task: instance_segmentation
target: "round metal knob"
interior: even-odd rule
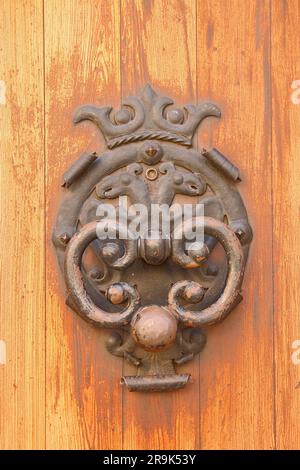
[[[166,308],[155,305],[151,305],[143,308],[138,311],[132,320],[132,334],[136,342],[144,349],[148,351],[159,351],[165,349],[173,343],[176,338],[177,330],[177,321],[172,313]]]

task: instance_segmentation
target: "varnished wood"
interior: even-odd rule
[[[45,444],[45,304],[44,241],[44,135],[43,18],[42,1],[27,0],[22,2],[9,0],[0,7],[0,78],[2,85],[0,108],[0,147],[1,159],[0,188],[1,192],[0,205],[1,220],[0,225],[0,339],[6,346],[6,363],[0,365],[0,449],[21,449],[44,448]]]
[[[248,2],[246,9],[243,1],[201,0],[198,4],[198,33],[197,40],[198,94],[213,98],[222,110],[222,120],[211,125],[210,144],[220,149],[240,168],[242,180],[239,187],[248,210],[254,233],[243,286],[244,300],[223,323],[209,330],[207,346],[201,355],[201,410],[200,414],[201,430],[201,447],[205,449],[269,449],[274,447],[274,400],[272,274],[272,234],[271,177],[272,165],[270,144],[271,140],[270,45],[269,1]]]
[[[121,390],[118,381],[121,374],[121,366],[119,361],[106,352],[104,344],[105,333],[85,322],[64,305],[65,294],[62,279],[59,275],[51,240],[51,234],[59,198],[62,174],[81,152],[88,150],[101,152],[104,146],[95,128],[91,125],[81,125],[75,128],[72,124],[72,114],[77,107],[87,102],[107,104],[107,96],[117,107],[120,98],[119,33],[119,2],[93,1],[54,0],[45,4],[46,136],[46,158],[47,164],[46,187],[47,227],[47,345],[46,368],[47,383],[53,384],[47,388],[47,421],[46,425],[47,449],[83,449],[120,448],[122,444]]]
[[[300,0],[252,0],[246,3],[239,0],[113,0],[50,0],[6,0],[1,7],[0,38],[1,225],[0,266],[1,284],[0,307],[0,448],[97,449],[246,449],[299,448],[300,366],[292,363],[293,342],[299,338],[299,195],[299,105],[291,103],[292,81],[300,79],[299,60]],[[208,343],[200,358],[184,366],[184,371],[192,373],[193,381],[185,390],[163,394],[135,394],[122,389],[119,380],[122,373],[134,373],[132,368],[106,352],[104,344],[105,333],[87,324],[66,307],[64,285],[57,267],[51,241],[51,232],[61,193],[60,182],[63,173],[82,151],[101,151],[105,145],[92,123],[73,128],[71,118],[76,107],[85,103],[119,106],[122,97],[136,93],[147,82],[182,104],[208,99],[216,102],[224,112],[221,120],[207,119],[198,132],[198,147],[215,145],[241,169],[242,181],[240,187],[255,232],[244,284],[244,300],[222,325],[208,329]]]
[[[274,286],[275,367],[276,372],[275,395],[276,444],[278,449],[300,449],[300,424],[299,420],[300,398],[300,365],[292,363],[293,343],[300,338],[300,328],[299,311],[300,295],[299,291],[300,269],[299,249],[300,243],[299,213],[300,195],[299,179],[300,175],[299,145],[300,105],[292,103],[292,84],[294,80],[299,80],[300,74],[299,56],[300,52],[299,35],[300,2],[296,0],[285,2],[280,0],[272,3],[272,145],[273,167],[273,213],[274,229],[273,248],[274,262],[273,266]]]

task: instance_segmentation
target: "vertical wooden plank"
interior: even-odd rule
[[[254,232],[254,237],[243,287],[244,299],[225,322],[208,330],[208,343],[201,357],[201,440],[203,449],[268,449],[274,447],[273,347],[272,256],[271,155],[270,143],[271,133],[270,118],[271,106],[270,83],[270,40],[269,1],[253,1],[246,3],[236,0],[200,0],[198,4],[197,30],[198,58],[198,96],[207,96],[220,105],[223,115],[219,124],[214,124],[211,136],[211,143],[223,152],[241,169],[242,181],[239,187],[247,207]]]
[[[88,149],[100,152],[103,144],[95,127],[89,123],[73,128],[72,123],[72,114],[79,105],[90,103],[106,105],[110,103],[117,105],[120,97],[119,36],[119,1],[54,0],[45,4],[46,115],[47,190],[46,194],[47,220],[47,380],[51,385],[47,390],[47,448],[110,449],[121,447],[121,394],[119,382],[121,374],[121,361],[105,352],[104,333],[85,322],[64,305],[65,294],[63,281],[59,274],[51,242],[51,234],[61,194],[60,186],[62,174],[80,153]]]
[[[299,132],[300,122],[299,85],[295,81],[300,79],[300,68],[299,57],[300,51],[299,36],[300,0],[284,1],[272,2],[272,85],[273,177],[274,225],[274,294],[275,316],[276,399],[276,446],[280,449],[300,449],[300,425],[299,420],[300,398],[300,369],[299,360],[300,320],[299,311],[300,295],[299,291],[300,273],[300,259],[299,255],[300,237],[299,217],[300,199],[300,164],[299,155],[300,141]]]
[[[33,449],[44,448],[45,442],[45,359],[44,328],[45,330],[44,275],[44,106],[43,49],[43,20],[42,1],[27,0],[21,1],[8,0],[2,3],[0,11],[0,146],[1,164],[0,183],[1,194],[0,221],[0,289],[0,338],[1,344],[0,377],[0,449]]]
[[[196,101],[196,10],[194,1],[161,0],[157,1],[121,0],[121,67],[122,95],[137,94],[148,81],[159,92],[171,97],[181,104]],[[199,364],[197,359],[183,368],[193,375],[193,383],[185,389],[175,392],[146,394],[123,392],[123,445],[125,449],[193,449],[199,447],[199,394],[198,390]],[[134,370],[125,364],[125,373],[134,374]]]

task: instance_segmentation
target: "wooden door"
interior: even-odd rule
[[[0,373],[0,448],[24,449],[294,449],[300,447],[300,381],[299,348],[300,342],[299,289],[300,273],[299,184],[300,170],[299,147],[300,102],[298,90],[300,82],[299,0],[49,0],[3,0],[0,10],[0,71],[1,218]],[[88,124],[73,128],[71,118],[75,108],[84,103],[119,106],[122,97],[136,93],[148,82],[181,104],[206,99],[216,102],[222,109],[222,119],[203,125],[198,134],[198,145],[213,145],[231,157],[242,173],[241,192],[247,206],[254,233],[244,286],[244,300],[225,322],[209,329],[207,345],[201,356],[185,367],[193,376],[193,383],[185,389],[168,393],[134,394],[122,388],[118,379],[128,366],[106,352],[103,342],[103,332],[84,322],[65,305],[64,285],[58,271],[51,241],[52,228],[62,192],[60,188],[62,174],[83,150],[102,150],[104,143],[94,128]]]

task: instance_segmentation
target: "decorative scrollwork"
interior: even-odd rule
[[[121,196],[128,196],[133,204],[136,203],[144,204],[146,207],[150,207],[150,201],[148,189],[144,181],[139,176],[142,172],[142,168],[140,164],[134,163],[127,167],[127,171],[122,173],[121,175],[108,175],[107,177],[103,178],[101,182],[96,185],[96,193],[99,198],[107,198],[112,199]]]
[[[199,196],[205,193],[206,189],[206,185],[201,180],[199,176],[190,172],[184,172],[176,170],[174,164],[170,162],[165,162],[160,165],[159,170],[163,176],[160,179],[156,197],[154,199],[155,202],[159,204],[166,204],[171,205],[175,195],[180,194],[192,196]]]
[[[79,123],[85,120],[89,120],[96,124],[106,138],[108,147],[112,149],[117,146],[127,144],[133,142],[156,139],[175,143],[186,146],[191,146],[193,134],[200,123],[204,118],[211,116],[220,117],[221,113],[218,107],[211,103],[204,103],[196,106],[192,105],[187,105],[184,107],[185,113],[180,110],[173,110],[164,117],[166,107],[175,104],[170,98],[164,97],[159,97],[153,90],[150,85],[146,85],[140,98],[134,97],[127,98],[122,104],[125,108],[115,114],[115,124],[110,118],[112,107],[100,107],[88,105],[80,107],[76,112],[73,119],[75,124]]]
[[[221,222],[214,219],[204,218],[204,228],[205,232],[214,237],[221,243],[227,256],[229,269],[225,287],[221,295],[217,301],[203,310],[199,311],[194,311],[186,309],[179,303],[179,298],[190,298],[191,303],[198,303],[203,298],[203,289],[201,285],[187,280],[180,281],[174,284],[170,290],[168,299],[169,307],[178,317],[180,322],[192,327],[200,327],[222,321],[230,312],[235,305],[240,294],[240,290],[244,271],[244,261],[243,252],[239,241],[234,232]]]
[[[65,172],[62,183],[64,195],[53,234],[53,239],[60,267],[64,274],[68,294],[67,303],[72,309],[97,326],[114,329],[105,343],[109,352],[128,361],[138,369],[136,376],[123,377],[122,382],[132,391],[169,390],[184,387],[189,379],[189,374],[176,374],[175,366],[192,360],[205,346],[206,336],[200,328],[223,320],[241,299],[241,288],[252,232],[245,207],[236,187],[241,178],[238,168],[216,149],[197,151],[192,148],[192,139],[197,128],[204,118],[221,116],[219,108],[213,103],[178,106],[169,98],[160,96],[147,84],[140,96],[125,99],[120,109],[115,111],[111,108],[86,105],[78,109],[74,116],[74,124],[87,120],[94,122],[103,135],[109,148],[103,153],[85,153]],[[164,212],[155,228],[147,226],[137,238],[130,230],[129,225],[101,215],[108,205],[119,215],[123,209],[117,199],[121,196],[128,196],[130,210],[140,205],[147,209],[143,220],[152,221],[151,205],[156,204],[169,208],[173,203],[184,204],[186,200],[194,202],[189,218],[178,225],[178,214],[168,217],[172,233],[165,234],[163,222]],[[186,239],[201,222],[204,228],[204,239],[202,245]],[[93,258],[91,267],[84,253],[88,246]],[[217,257],[218,246],[222,245],[226,260]],[[200,218],[197,204],[203,204],[204,216]],[[108,237],[100,236],[107,231]],[[132,223],[132,214],[127,219]],[[189,274],[184,281],[184,272]]]
[[[81,272],[81,266],[83,253],[90,242],[97,238],[97,222],[92,222],[85,226],[73,236],[68,245],[65,258],[65,279],[70,298],[80,313],[88,319],[93,321],[104,327],[108,327],[113,328],[128,324],[130,320],[140,303],[139,295],[135,288],[126,283],[122,283],[118,284],[118,288],[122,293],[116,302],[108,289],[109,300],[116,304],[121,303],[126,300],[128,304],[122,312],[118,313],[112,313],[105,311],[95,304],[87,292],[84,283],[83,276]],[[114,267],[125,269],[128,266],[136,259],[136,249],[134,240],[128,241],[129,249],[121,258],[113,263]]]

